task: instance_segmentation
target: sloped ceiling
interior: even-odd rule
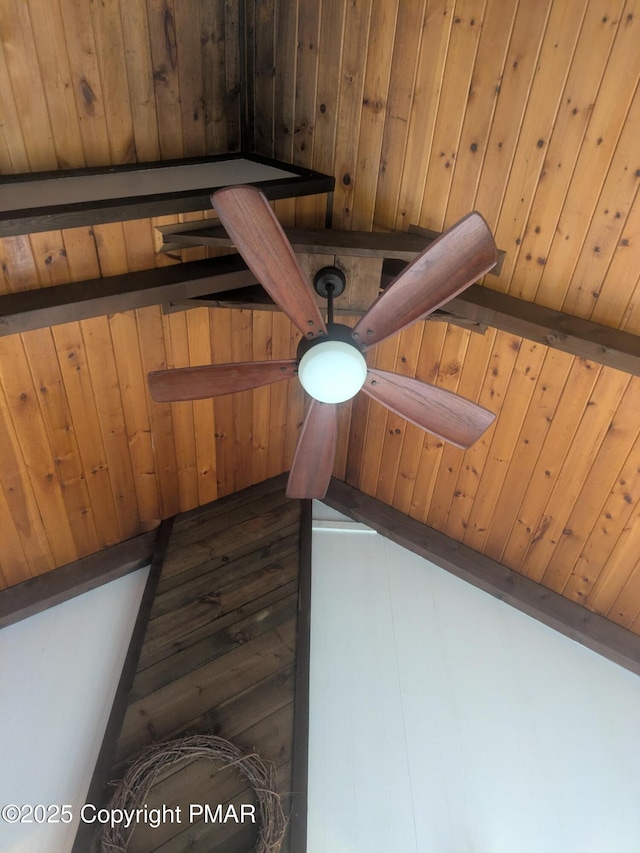
[[[7,0],[0,7],[0,171],[7,173],[159,159],[248,148],[335,175],[334,226],[347,229],[406,230],[411,223],[440,231],[474,208],[485,216],[506,256],[500,276],[487,277],[484,286],[640,335],[640,212],[638,208],[640,117],[639,3],[608,0],[327,0],[320,4],[266,0],[221,2],[156,0]],[[294,382],[216,400],[169,406],[153,405],[145,390],[145,373],[164,366],[289,356],[297,336],[279,312],[199,309],[165,315],[158,307],[0,338],[0,581],[7,586],[157,525],[160,519],[288,470],[305,404]],[[640,379],[491,328],[483,335],[443,323],[419,324],[377,349],[376,365],[416,375],[475,399],[499,413],[495,426],[467,453],[438,442],[363,398],[342,407],[340,448],[334,473],[364,491],[640,633]],[[160,242],[155,226],[177,220],[167,217],[7,238],[0,243],[3,293],[179,262],[157,252]],[[275,209],[284,224],[323,225],[326,197],[278,201]],[[366,274],[366,262],[339,258],[354,280]],[[201,257],[205,250],[190,249],[181,258]]]

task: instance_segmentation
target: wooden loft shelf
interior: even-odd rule
[[[285,198],[332,192],[336,181],[331,176],[254,154],[239,153],[147,163],[129,164],[118,166],[21,174],[0,177],[0,237],[210,209],[210,194],[217,188],[234,184],[250,183],[259,187],[269,199]]]

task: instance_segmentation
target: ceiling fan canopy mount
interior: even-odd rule
[[[338,403],[351,399],[359,390],[412,423],[461,448],[467,448],[480,438],[496,417],[493,412],[443,388],[410,377],[367,367],[363,352],[435,311],[491,269],[497,261],[497,250],[489,228],[480,214],[471,212],[420,253],[379,296],[353,329],[333,321],[333,298],[344,290],[344,274],[333,266],[318,271],[314,283],[315,290],[329,300],[327,323],[322,317],[312,287],[301,268],[291,246],[263,193],[251,185],[225,187],[212,195],[212,203],[222,223],[252,273],[301,333],[296,359],[215,365],[157,371],[148,375],[151,393],[156,401],[182,401],[222,395],[255,388],[297,375],[311,399],[291,468],[286,495],[293,498],[322,498],[326,494],[336,454]]]

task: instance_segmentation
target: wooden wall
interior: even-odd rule
[[[299,0],[92,2],[87,0],[5,0],[0,15],[0,171],[8,172],[237,149],[242,125],[245,146],[336,175],[334,224],[344,228],[403,230],[413,223],[440,230],[474,207],[486,217],[506,258],[500,277],[487,277],[485,285],[635,334],[640,333],[640,210],[638,205],[640,116],[639,0],[326,0],[321,4]],[[158,524],[159,520],[288,469],[305,405],[295,381],[228,398],[173,406],[152,404],[145,391],[145,373],[165,366],[289,356],[298,337],[279,313],[198,310],[168,315],[153,307],[0,340],[0,585],[11,585]],[[640,628],[640,384],[638,379],[493,329],[483,336],[445,325],[417,326],[371,354],[377,365],[417,375],[482,402],[499,415],[488,435],[466,454],[435,441],[365,399],[342,407],[337,476],[638,632]],[[0,242],[0,291],[8,292],[134,270],[198,256],[195,248],[175,257],[160,255],[154,226],[166,218],[17,237]],[[284,224],[323,224],[325,197],[278,201],[277,212]],[[364,263],[349,264],[351,281],[363,273]]]
[[[640,211],[636,199],[639,182],[638,139],[640,135],[639,40],[640,15],[637,0],[400,0],[330,0],[321,4],[275,0],[249,3],[256,18],[253,137],[258,150],[336,174],[334,227],[405,231],[410,223],[441,231],[475,208],[484,215],[506,257],[500,278],[487,280],[485,285],[612,326],[640,332],[639,241]],[[296,208],[300,216],[311,202],[299,200]]]
[[[334,0],[321,4],[277,2],[249,4],[262,22],[255,44],[253,137],[258,150],[336,174],[334,226],[344,228],[405,231],[411,223],[441,231],[473,208],[483,213],[506,256],[500,277],[486,276],[485,286],[632,333],[640,333],[640,228],[638,140],[640,136],[640,4],[634,0],[507,0]],[[346,466],[335,470],[351,484],[636,631],[640,631],[640,384],[638,379],[493,329],[483,336],[445,325],[420,325],[377,348],[374,364],[434,382],[477,400],[499,414],[493,428],[466,454],[431,438],[361,396],[351,406]],[[321,211],[302,198],[287,211],[289,219],[321,222]],[[265,73],[275,54],[275,75]]]
[[[275,763],[284,806],[288,814],[291,779],[296,623],[300,537],[300,503],[285,499],[282,476],[241,494],[217,502],[205,512],[175,523],[117,748],[112,775],[119,779],[127,762],[149,744],[193,733],[213,733],[232,741],[242,749]],[[140,853],[144,851],[249,853],[255,847],[256,825],[188,823],[186,819],[180,825],[167,823],[155,829],[141,825],[134,834],[129,849]],[[159,778],[148,801],[149,805],[182,805],[187,816],[189,803],[236,804],[256,802],[244,779],[234,770],[219,772],[208,762],[193,762]]]
[[[158,160],[240,149],[240,110],[239,1],[175,0],[3,0],[0,9],[0,164],[1,174]]]

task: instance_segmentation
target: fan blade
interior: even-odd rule
[[[444,440],[463,449],[469,448],[479,438],[495,419],[494,413],[475,403],[447,390],[410,377],[370,368],[362,391],[408,421]]]
[[[288,378],[297,373],[297,359],[258,362],[232,363],[190,367],[155,371],[148,374],[148,382],[152,398],[158,402],[172,402],[192,400],[214,397],[255,388]]]
[[[289,498],[320,499],[325,496],[332,475],[337,441],[337,408],[335,404],[325,404],[313,399],[301,431],[289,477],[286,493]]]
[[[327,330],[311,287],[281,226],[263,194],[251,184],[223,188],[212,195],[211,201],[224,227],[248,266],[265,289],[298,329],[308,338],[326,334]]]
[[[493,237],[483,217],[476,212],[472,212],[443,234],[412,261],[379,296],[353,329],[353,337],[366,349],[398,332],[437,309],[476,281],[497,263],[497,251]]]

